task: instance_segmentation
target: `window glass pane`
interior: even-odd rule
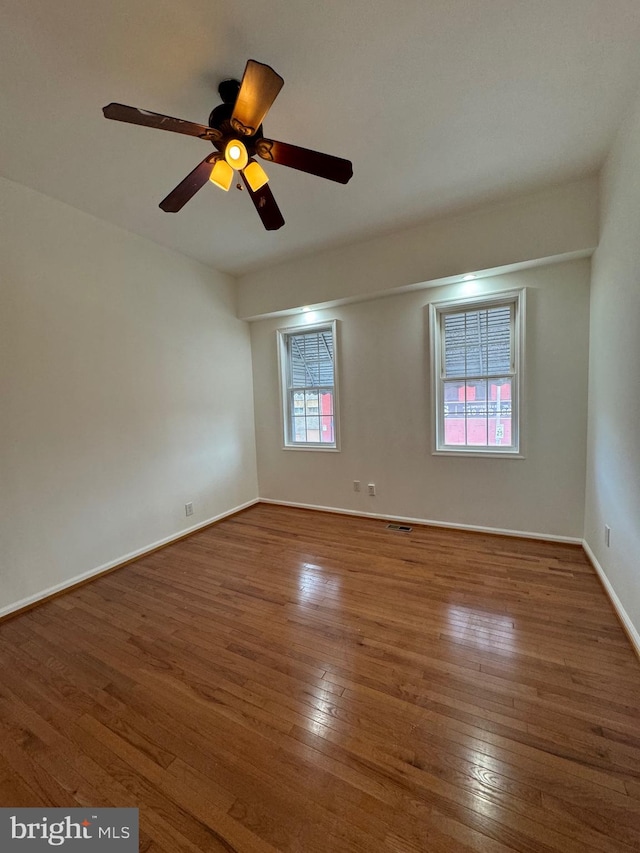
[[[306,417],[293,416],[292,421],[292,440],[295,442],[307,442]]]
[[[320,439],[322,443],[329,443],[333,444],[335,440],[334,425],[334,421],[333,416],[324,415],[321,419],[321,432]]]
[[[444,383],[444,395],[445,403],[449,401],[458,401],[463,399],[464,389],[464,381],[452,381]]]
[[[321,413],[324,415],[334,415],[333,391],[323,390],[320,396],[320,403]]]
[[[470,381],[466,383],[466,402],[465,407],[467,444],[475,446],[487,446],[487,385],[486,380],[481,381]]]
[[[319,396],[318,392],[312,391],[305,391],[305,408],[307,415],[317,414],[319,410]]]
[[[466,441],[465,406],[465,382],[454,381],[444,383],[444,440],[446,445],[464,445]]]
[[[510,377],[495,379],[489,381],[489,401],[488,440],[489,446],[512,446],[512,381]]]
[[[320,421],[318,417],[306,417],[307,434],[306,441],[309,442],[320,442]]]

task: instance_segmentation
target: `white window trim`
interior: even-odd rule
[[[339,384],[339,348],[337,332],[338,324],[336,319],[328,321],[287,327],[277,330],[280,399],[282,450],[322,452],[340,452]],[[335,443],[331,445],[320,443],[292,443],[290,439],[290,418],[288,409],[287,340],[287,335],[325,330],[331,329],[333,340],[333,359],[334,371],[333,404],[334,430]]]
[[[526,290],[522,289],[505,291],[433,302],[429,304],[430,353],[431,361],[431,398],[433,445],[432,455],[443,456],[514,459],[525,459],[523,435],[524,431],[525,345],[526,315]],[[513,338],[513,351],[515,375],[515,398],[512,398],[512,424],[515,424],[515,447],[500,449],[494,447],[457,447],[444,444],[442,433],[443,432],[444,384],[442,380],[442,338],[440,330],[440,315],[455,310],[472,310],[476,308],[514,301],[515,307]]]

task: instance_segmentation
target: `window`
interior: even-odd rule
[[[435,414],[435,452],[474,455],[521,455],[520,405],[524,316],[524,290],[490,296],[431,304],[430,310],[433,380],[432,392]]]
[[[284,447],[333,450],[338,448],[336,346],[336,321],[325,324],[278,330],[284,426]]]

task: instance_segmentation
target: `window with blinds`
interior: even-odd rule
[[[519,396],[520,350],[524,293],[520,292],[486,297],[482,300],[467,300],[431,305],[431,325],[435,422],[435,452],[474,452],[496,454],[520,454]]]
[[[337,449],[337,418],[335,321],[329,324],[300,328],[279,330],[284,429],[284,442],[286,447],[303,447],[319,449]]]

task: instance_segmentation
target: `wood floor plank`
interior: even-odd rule
[[[418,526],[406,534],[389,531],[381,521],[260,504],[0,625],[0,806],[132,805],[140,809],[141,851],[152,853],[315,851],[422,853],[629,853],[640,848],[640,666],[581,547]]]

